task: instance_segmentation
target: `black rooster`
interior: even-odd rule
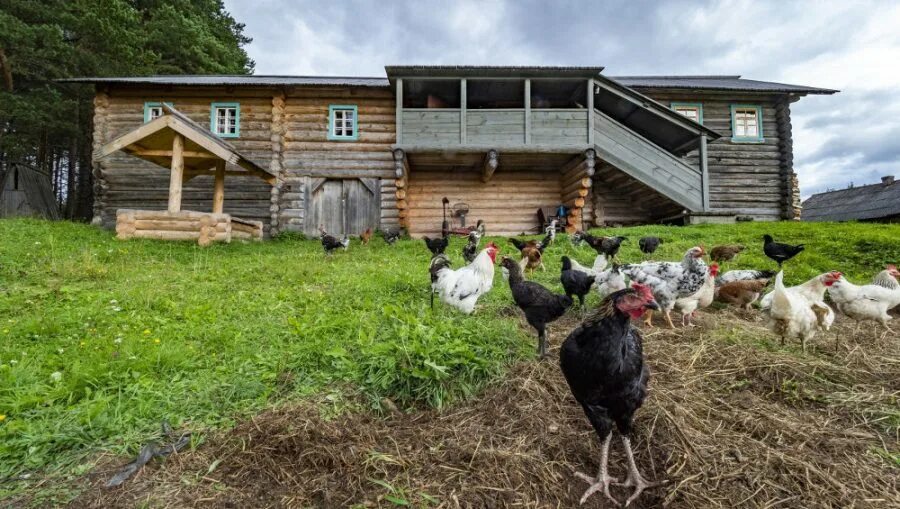
[[[589,243],[595,250],[599,254],[605,254],[610,259],[614,258],[617,254],[623,241],[627,240],[627,237],[622,236],[610,237],[594,237],[590,236],[585,238],[585,241]]]
[[[516,238],[508,238],[509,242],[515,246],[517,250],[521,251],[530,245],[530,246],[535,247],[537,246],[537,242],[532,240],[530,241],[523,241]]]
[[[448,238],[446,237],[434,238],[434,239],[424,236],[423,239],[427,247],[432,254],[434,256],[439,254],[443,254],[448,246]]]
[[[663,242],[659,237],[651,236],[646,236],[639,239],[639,248],[641,252],[647,255],[653,254]]]
[[[384,240],[388,245],[392,245],[400,238],[401,234],[401,229],[394,229],[392,230],[386,230],[382,231],[382,236]]]
[[[462,254],[467,263],[473,262],[476,257],[478,253],[478,247],[480,239],[480,235],[477,231],[473,231],[468,234],[468,242],[463,248]]]
[[[501,264],[509,273],[509,284],[515,303],[524,313],[527,321],[538,332],[538,354],[543,359],[547,354],[546,324],[554,321],[563,315],[573,302],[569,296],[555,294],[538,283],[524,280],[520,264],[508,257],[503,257]]]
[[[767,234],[763,236],[764,243],[763,250],[765,255],[778,263],[779,269],[784,262],[789,260],[801,252],[805,249],[804,244],[795,245],[797,246],[774,242],[772,235]]]
[[[612,293],[600,303],[598,310],[568,336],[560,349],[560,366],[574,397],[581,406],[602,443],[602,452],[599,472],[596,478],[580,473],[575,475],[591,484],[580,500],[582,504],[593,494],[600,491],[609,499],[620,505],[609,493],[609,486],[616,480],[608,475],[607,464],[613,424],[617,427],[622,437],[629,465],[629,474],[625,485],[636,487],[625,506],[636,499],[644,489],[654,485],[645,480],[638,470],[634,460],[629,438],[632,428],[632,419],[646,396],[650,369],[644,364],[641,334],[629,321],[638,318],[648,309],[659,309],[648,287],[634,283],[632,287]]]
[[[572,263],[570,257],[562,256],[562,267],[560,279],[566,294],[570,298],[574,295],[578,296],[580,306],[584,307],[584,296],[589,293],[596,279],[596,275],[590,275],[582,271],[572,270]]]
[[[320,227],[321,236],[320,237],[321,243],[326,255],[330,255],[335,250],[339,248],[347,249],[349,245],[349,238],[345,235],[343,239],[339,240],[335,237],[328,234],[324,229]]]

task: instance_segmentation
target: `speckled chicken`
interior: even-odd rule
[[[689,296],[697,292],[706,280],[708,271],[705,262],[701,259],[705,252],[702,246],[695,246],[686,252],[681,262],[646,262],[639,264],[623,266],[622,271],[633,281],[646,285],[650,287],[657,302],[663,311],[670,328],[675,328],[671,318],[671,312],[677,299]],[[652,326],[652,316],[648,313],[646,322],[648,326]]]

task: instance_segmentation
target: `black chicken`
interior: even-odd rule
[[[427,236],[424,236],[423,239],[427,247],[432,254],[434,256],[439,254],[443,254],[448,246],[448,237],[442,237],[433,239]]]
[[[343,239],[339,240],[335,237],[329,234],[322,228],[320,228],[321,235],[320,240],[326,255],[330,255],[335,250],[339,248],[347,249],[349,245],[349,238],[345,235]]]
[[[515,303],[524,313],[527,321],[538,332],[538,354],[543,359],[547,354],[546,324],[552,322],[561,317],[572,304],[573,300],[568,296],[555,294],[538,283],[524,280],[521,267],[517,262],[508,257],[503,257],[501,264],[509,273],[509,284]]]
[[[589,293],[596,279],[596,275],[590,275],[584,272],[576,270],[572,270],[572,263],[570,257],[562,256],[562,267],[560,279],[566,294],[570,298],[574,295],[578,296],[580,306],[584,307],[584,296]]]
[[[629,321],[638,318],[647,310],[660,309],[653,297],[649,287],[634,283],[632,287],[612,293],[600,303],[598,310],[568,336],[560,349],[560,366],[572,392],[602,442],[600,469],[596,479],[581,473],[575,474],[578,478],[588,481],[591,485],[580,499],[582,504],[593,494],[600,490],[609,499],[620,505],[609,493],[609,486],[616,480],[609,476],[607,468],[613,422],[619,430],[628,460],[629,474],[624,486],[634,486],[635,490],[628,500],[626,506],[638,497],[643,490],[654,485],[643,478],[635,463],[629,437],[631,432],[633,415],[642,404],[647,392],[649,369],[644,363],[641,334]]]
[[[468,242],[463,248],[462,254],[467,263],[472,263],[478,254],[478,247],[480,239],[480,235],[477,231],[473,231],[468,234]]]
[[[792,245],[774,242],[772,235],[767,234],[763,236],[764,243],[763,250],[765,255],[778,263],[779,269],[784,262],[789,260],[801,252],[805,249],[804,244]]]
[[[524,249],[529,246],[536,247],[537,242],[532,240],[528,241],[523,241],[516,238],[508,238],[509,242],[515,246],[520,252]]]
[[[553,242],[554,235],[548,232],[545,236],[537,245],[538,250],[543,254],[544,250]]]
[[[586,237],[585,239],[595,250],[599,254],[605,254],[610,259],[614,258],[617,254],[623,241],[627,240],[627,237],[621,236],[617,236],[615,237]]]
[[[663,242],[659,237],[651,236],[646,236],[639,239],[639,248],[641,252],[647,255],[653,254]]]
[[[586,233],[580,230],[575,231],[570,237],[570,242],[576,247],[580,247],[582,243],[584,243]]]
[[[382,236],[384,240],[388,245],[392,245],[400,238],[401,234],[401,229],[394,229],[392,230],[386,230],[382,231]]]

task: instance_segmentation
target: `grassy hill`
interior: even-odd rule
[[[277,403],[312,397],[328,415],[361,405],[379,410],[385,397],[402,408],[439,407],[469,396],[502,375],[513,362],[533,356],[533,333],[523,328],[498,269],[494,290],[481,301],[474,316],[462,316],[438,304],[433,312],[428,307],[428,253],[421,241],[402,241],[391,247],[376,237],[368,247],[354,241],[349,250],[325,259],[318,242],[284,239],[258,244],[218,245],[203,249],[188,243],[116,240],[113,234],[84,225],[26,220],[0,220],[0,416],[0,479],[39,469],[72,473],[89,467],[83,460],[99,451],[133,452],[158,429],[161,420],[200,431],[221,429]],[[630,238],[619,254],[624,261],[641,260],[636,241],[642,235],[657,235],[666,240],[654,258],[678,260],[690,246],[741,242],[749,249],[725,268],[775,268],[761,253],[761,234],[770,232],[780,241],[807,244],[807,250],[786,266],[786,283],[798,283],[827,270],[841,270],[854,282],[867,281],[887,262],[900,262],[900,226],[863,224],[747,223],[688,227],[649,226],[614,230]],[[575,248],[563,237],[545,253],[547,272],[536,272],[532,278],[559,291],[559,256],[569,255],[588,265],[595,255],[589,247]],[[463,239],[454,239],[447,251],[458,267]],[[762,333],[751,339],[764,349],[778,348]],[[494,239],[507,255],[515,250],[504,239]]]

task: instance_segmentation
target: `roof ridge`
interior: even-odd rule
[[[744,79],[739,75],[623,75],[613,76],[611,75],[607,77],[614,79],[646,79],[650,78],[657,79]]]

